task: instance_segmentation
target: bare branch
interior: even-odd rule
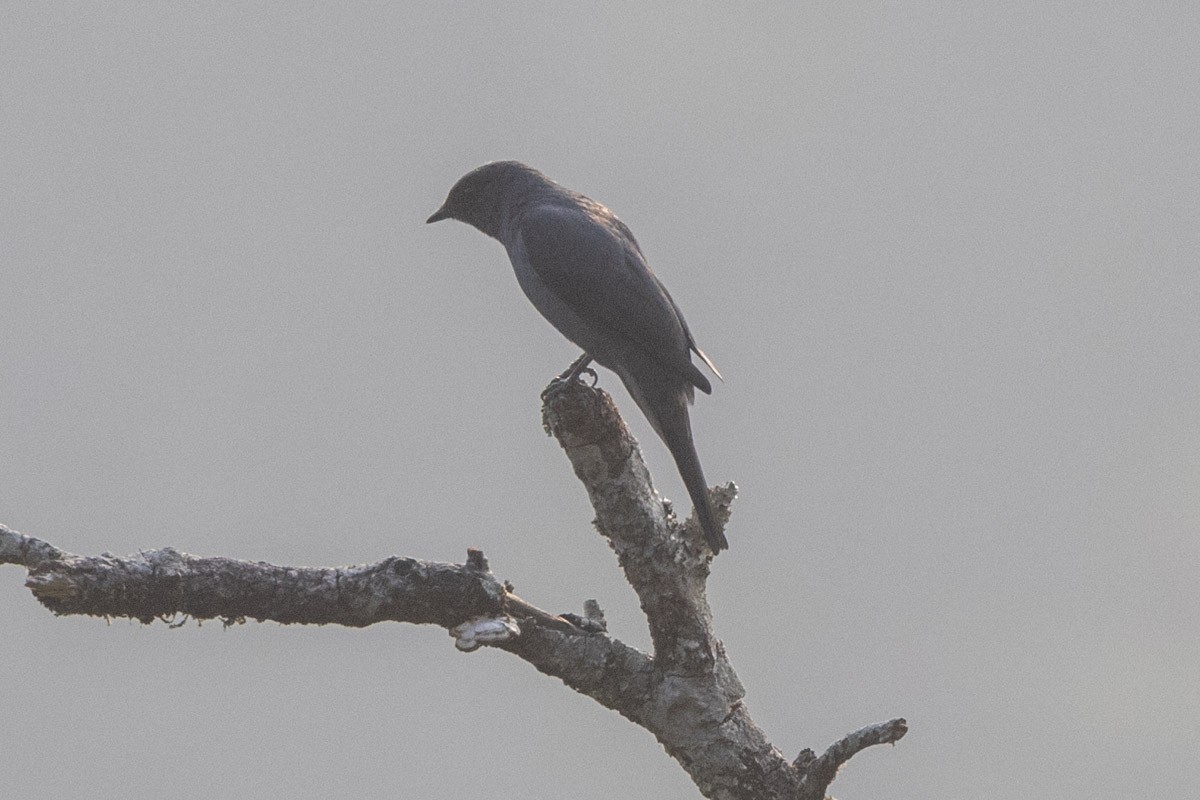
[[[69,554],[44,541],[31,536],[23,535],[0,523],[0,564],[16,564],[31,569],[46,561],[61,559]]]
[[[857,753],[868,747],[881,744],[893,744],[901,739],[908,731],[907,722],[902,717],[865,727],[847,735],[830,746],[818,759],[810,748],[803,750],[794,763],[795,768],[804,774],[801,797],[815,799],[824,797],[825,791],[836,776],[838,769]]]
[[[466,565],[421,561],[393,556],[375,564],[334,568],[289,567],[224,558],[201,558],[166,547],[125,557],[64,555],[59,559],[42,561],[30,571],[26,584],[40,602],[56,613],[135,618],[144,622],[179,613],[201,620],[215,618],[269,620],[286,624],[336,624],[359,627],[385,621],[438,624],[449,627],[473,617],[507,613],[508,592],[494,576]]]
[[[290,624],[336,624],[358,627],[389,621],[440,625],[452,631],[463,626],[479,644],[499,644],[544,672],[630,717],[645,701],[643,694],[651,683],[652,659],[604,634],[585,634],[565,619],[543,611],[512,593],[488,571],[482,552],[471,549],[466,564],[452,564],[391,557],[375,564],[335,568],[290,567],[224,558],[202,558],[166,548],[122,558],[109,555],[87,557],[70,554],[0,525],[0,552],[4,562],[32,566],[25,584],[39,601],[54,613],[133,618],[148,623],[181,615],[200,620],[219,618],[228,621],[252,619]],[[480,631],[507,629],[511,634],[490,639]]]
[[[712,557],[693,518],[681,524],[654,489],[637,444],[606,392],[577,383],[555,386],[544,395],[543,418],[547,430],[559,441],[593,501],[597,529],[608,539],[645,612],[655,649],[653,658],[611,637],[599,605],[589,600],[583,615],[548,613],[521,599],[493,575],[482,552],[471,550],[465,564],[447,564],[393,556],[375,564],[333,568],[290,567],[222,558],[200,558],[167,547],[126,557],[74,555],[0,525],[0,563],[20,564],[30,570],[26,583],[40,602],[55,613],[134,618],[146,622],[177,617],[270,620],[286,624],[338,624],[356,627],[387,621],[440,625],[450,631],[462,651],[489,645],[511,653],[650,731],[683,767],[706,797],[728,800],[809,800],[821,797],[843,763],[866,746],[899,740],[907,729],[903,719],[865,728],[835,743],[819,758],[808,749],[790,765],[752,720],[742,700],[744,690],[714,630],[705,590]],[[731,484],[711,491],[718,516],[725,522],[737,489]]]
[[[631,586],[638,595],[649,624],[657,659],[666,669],[692,675],[709,673],[726,667],[722,645],[713,632],[711,613],[704,590],[712,558],[694,518],[681,525],[655,490],[636,441],[606,391],[577,382],[553,385],[544,395],[543,420],[547,431],[559,441],[588,493],[595,510],[597,528],[608,539]],[[727,520],[736,489],[731,483],[713,493],[714,507],[722,524]],[[730,705],[744,694],[739,684],[729,699]]]

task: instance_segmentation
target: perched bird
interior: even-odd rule
[[[522,289],[543,317],[585,352],[561,378],[575,379],[592,359],[616,373],[673,456],[696,510],[705,538],[715,554],[729,545],[717,522],[691,432],[689,409],[696,388],[711,394],[711,383],[690,360],[693,352],[720,378],[719,372],[694,341],[680,310],[649,266],[631,231],[609,209],[585,196],[557,184],[541,172],[516,161],[498,161],[481,166],[458,179],[443,204],[426,222],[456,218],[504,244]]]

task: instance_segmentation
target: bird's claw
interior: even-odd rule
[[[549,395],[569,388],[575,383],[581,380],[583,375],[590,375],[592,382],[585,384],[591,387],[596,387],[598,380],[598,374],[588,366],[578,370],[570,370],[553,378],[541,393],[541,397],[544,401]]]
[[[544,401],[551,393],[568,388],[585,374],[591,375],[590,387],[595,387],[598,382],[598,374],[588,366],[593,359],[586,351],[570,365],[567,370],[553,378],[541,395]]]

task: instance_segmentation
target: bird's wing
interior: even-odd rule
[[[583,320],[611,338],[643,354],[702,391],[711,393],[711,384],[690,360],[689,350],[695,348],[683,319],[669,294],[648,267],[635,240],[624,225],[603,208],[582,208],[574,205],[544,204],[527,210],[520,224],[520,234],[531,266],[542,283]]]

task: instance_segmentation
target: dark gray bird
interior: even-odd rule
[[[539,171],[513,160],[488,163],[466,174],[452,188],[443,204],[427,222],[457,218],[504,244],[520,285],[537,310],[560,332],[585,352],[561,378],[575,379],[592,359],[616,373],[674,458],[696,510],[705,537],[714,554],[729,545],[716,520],[692,437],[688,410],[696,389],[711,394],[711,383],[690,360],[693,352],[720,378],[716,368],[695,343],[680,310],[650,268],[631,231],[606,207],[553,181]]]

